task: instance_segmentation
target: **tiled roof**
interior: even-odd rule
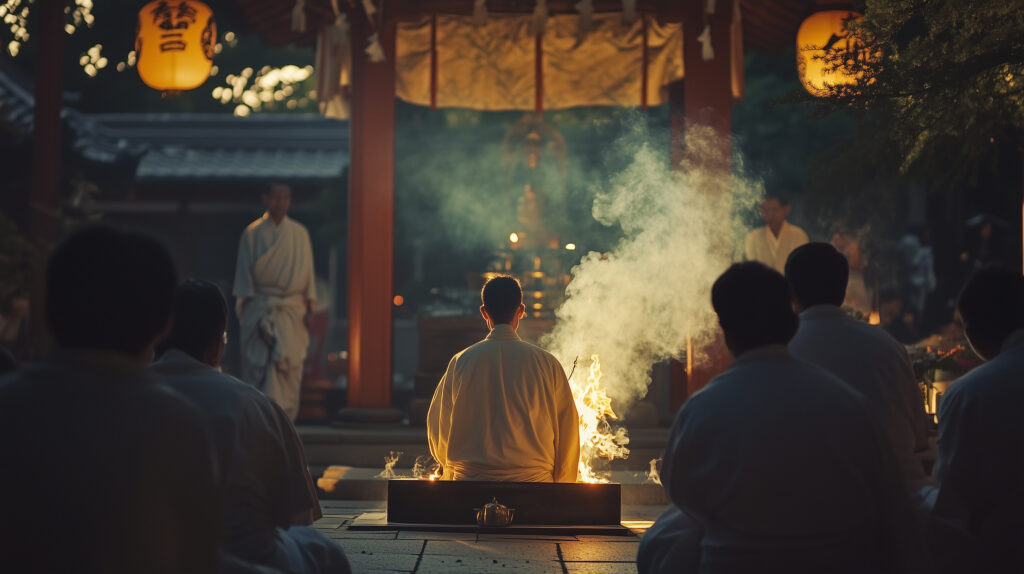
[[[72,147],[80,157],[98,164],[132,164],[139,158],[135,178],[137,182],[216,180],[261,180],[302,181],[334,179],[342,174],[349,161],[349,142],[347,122],[327,118],[314,114],[255,115],[243,118],[225,114],[86,114],[66,107],[61,114],[75,138]],[[16,72],[0,66],[0,116],[27,137],[34,131],[34,99],[31,92],[15,79]]]

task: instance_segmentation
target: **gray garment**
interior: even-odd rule
[[[151,367],[166,383],[197,405],[206,416],[213,431],[217,455],[222,468],[222,496],[221,511],[224,527],[224,550],[245,560],[298,572],[343,571],[318,569],[344,560],[321,549],[324,541],[289,528],[310,524],[321,516],[315,488],[309,475],[301,442],[289,418],[276,403],[251,386],[218,371],[178,350],[170,349]],[[319,566],[310,556],[323,558],[326,562]],[[307,564],[301,569],[291,569],[296,563]],[[332,542],[326,548],[342,552]]]
[[[933,515],[945,534],[946,543],[938,545],[946,564],[962,563],[969,565],[972,572],[1024,572],[1024,457],[1024,418],[1020,413],[1024,400],[1024,330],[1010,334],[999,355],[956,381],[942,398],[939,414],[939,446],[935,474],[939,489]]]
[[[669,498],[682,511],[665,514],[649,536],[694,537],[685,522],[692,520],[703,529],[698,571],[703,573],[762,572],[903,572],[909,560],[902,554],[911,550],[912,516],[894,461],[859,394],[821,368],[793,359],[784,346],[767,346],[745,353],[725,372],[688,400],[675,421],[662,465],[662,480]],[[692,564],[691,554],[674,543],[651,538],[644,543],[645,549],[674,553]],[[641,556],[643,564],[661,565],[660,571],[684,572],[682,564],[668,564],[654,553]]]
[[[864,396],[890,443],[909,489],[916,489],[929,482],[921,462],[917,459],[915,452],[927,449],[929,432],[922,397],[905,347],[880,328],[849,317],[839,308],[831,305],[816,305],[800,313],[800,328],[788,347],[794,357],[823,368],[838,377]]]
[[[172,574],[213,572],[216,567],[220,531],[213,450],[204,419],[195,407],[146,371],[144,361],[117,353],[85,350],[58,350],[41,364],[30,365],[0,382],[0,571],[95,574]],[[47,535],[57,523],[66,536]]]

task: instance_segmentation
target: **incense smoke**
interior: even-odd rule
[[[630,154],[631,162],[594,194],[593,217],[605,226],[620,226],[623,236],[608,253],[589,252],[572,271],[572,277],[553,332],[542,343],[567,366],[577,356],[600,355],[605,389],[615,402],[614,409],[620,413],[646,394],[652,367],[662,360],[682,357],[690,340],[696,351],[711,340],[718,327],[710,303],[710,289],[714,280],[734,259],[734,247],[747,229],[731,215],[752,208],[761,195],[761,187],[734,175],[730,181],[698,166],[715,161],[716,137],[710,129],[689,128],[686,140],[694,160],[676,171],[666,162],[664,152],[650,145],[647,131],[639,128],[616,144],[617,151]]]

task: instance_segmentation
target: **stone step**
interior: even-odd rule
[[[368,428],[361,427],[345,428],[322,426],[299,426],[298,431],[304,445],[308,463],[315,466],[337,465],[350,467],[383,469],[385,458],[392,453],[402,453],[395,467],[401,469],[410,469],[418,457],[429,455],[425,429],[397,425]],[[662,456],[668,437],[669,430],[661,428],[631,429],[629,446],[631,453],[628,459],[611,461],[603,467],[613,471],[635,471],[648,470],[650,461]]]
[[[311,465],[310,470],[317,484],[320,498],[324,500],[387,500],[387,480],[383,477],[381,468],[370,468],[339,465],[323,466]],[[609,479],[622,485],[622,504],[667,505],[668,501],[661,486],[649,480],[644,472],[619,470],[609,472]],[[412,476],[406,469],[395,469],[398,476]]]

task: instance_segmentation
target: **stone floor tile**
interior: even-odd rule
[[[471,532],[442,532],[420,531],[399,531],[397,538],[400,540],[457,540],[476,541],[478,534]]]
[[[597,542],[637,542],[640,538],[634,534],[618,536],[602,535],[593,535],[581,534],[576,536],[576,539],[580,541]]]
[[[395,540],[398,533],[394,531],[355,531],[344,529],[339,529],[335,530],[325,530],[321,532],[331,539],[353,539],[376,540]]]
[[[563,572],[561,565],[556,561],[537,561],[506,558],[499,558],[440,555],[424,555],[416,571],[417,574],[446,574],[452,572],[464,572],[476,574],[504,574],[508,572],[523,572],[533,574],[559,574]]]
[[[478,541],[507,541],[526,540],[549,541],[566,541],[568,542],[577,541],[576,536],[556,535],[535,535],[525,534],[510,533],[506,534],[479,534]]]
[[[472,557],[501,558],[514,560],[547,561],[558,560],[556,543],[544,541],[484,541],[480,542],[462,541],[428,541],[424,551],[424,555],[443,555]]]
[[[419,555],[423,547],[423,541],[415,540],[373,539],[359,539],[331,538],[340,545],[348,556],[362,554],[410,555]]]
[[[639,542],[635,540],[631,542],[567,542],[559,543],[563,561],[568,562],[593,562],[597,561],[606,562],[633,562],[636,558]]]
[[[637,574],[637,565],[633,562],[565,562],[569,574]]]
[[[417,555],[407,554],[359,554],[346,554],[354,574],[355,573],[389,571],[398,571],[411,572],[415,569],[416,563],[419,558]]]

